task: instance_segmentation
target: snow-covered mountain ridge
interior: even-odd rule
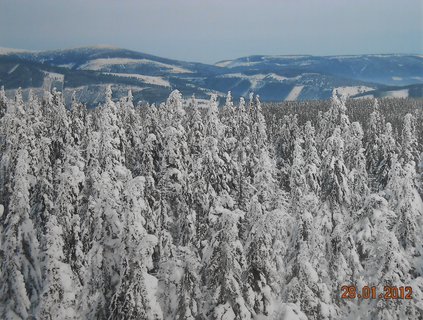
[[[289,99],[307,100],[312,99],[328,99],[336,88],[354,88],[365,87],[369,88],[368,92],[354,92],[353,96],[398,96],[423,97],[423,58],[418,55],[368,55],[319,57],[315,56],[253,56],[219,62],[214,65],[168,59],[133,51],[107,46],[94,46],[71,49],[32,52],[23,50],[9,49],[0,49],[0,86],[4,85],[6,89],[29,88],[56,87],[64,91],[67,99],[73,90],[77,91],[81,100],[92,105],[98,104],[96,92],[104,89],[106,85],[113,84],[117,94],[123,94],[130,88],[137,99],[151,102],[164,101],[172,90],[178,89],[188,96],[194,94],[200,98],[208,98],[213,92],[223,97],[226,90],[231,90],[234,97],[247,96],[252,91],[260,95],[263,101],[279,101]],[[51,81],[45,77],[45,71],[63,75],[63,81]]]

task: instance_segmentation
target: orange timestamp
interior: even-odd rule
[[[345,285],[341,287],[341,298],[344,299],[412,299],[413,290],[411,286],[384,286],[382,291],[378,291],[376,286],[363,286],[360,291],[356,286],[351,286]]]

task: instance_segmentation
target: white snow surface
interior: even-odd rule
[[[251,66],[259,64],[268,61],[272,60],[291,59],[295,60],[296,59],[302,59],[310,56],[300,55],[273,55],[271,56],[262,56],[260,61],[249,61],[248,57],[241,61],[242,60],[225,60],[215,63],[216,66],[223,67],[228,67],[230,68],[242,66]]]
[[[74,67],[75,65],[75,63],[69,63],[67,64],[62,64],[57,66],[59,67],[66,68],[70,69]]]
[[[260,88],[265,84],[265,80],[272,80],[280,82],[292,80],[297,80],[302,77],[300,76],[290,78],[273,73],[263,74],[250,75],[246,75],[241,73],[229,73],[231,74],[226,74],[219,77],[224,78],[237,78],[241,80],[245,80],[249,81],[251,85],[250,89],[255,90],[259,89]]]
[[[92,60],[91,60],[85,64],[80,67],[80,69],[98,71],[102,70],[104,68],[115,65],[120,65],[125,66],[123,65],[140,64],[138,65],[147,64],[155,65],[161,68],[169,69],[169,72],[177,74],[178,73],[192,73],[191,71],[184,68],[168,64],[150,60],[146,59],[117,58],[101,58]]]
[[[266,78],[272,78],[276,80],[283,81],[289,79],[289,78],[272,73],[266,74],[247,75],[240,73],[228,73],[230,74],[225,74],[219,77],[224,78],[238,78],[247,79],[251,81],[261,81],[265,79]]]
[[[215,64],[216,66],[221,67],[228,67],[232,62],[232,60],[225,60],[227,61],[222,61]]]
[[[10,75],[11,74],[18,68],[20,64],[17,64],[9,70],[8,74]]]
[[[0,47],[0,55],[5,55],[19,53],[28,53],[33,52],[33,51],[21,49],[8,48]]]
[[[253,66],[258,64],[262,62],[258,62],[254,61],[255,62],[247,61],[238,61],[234,60],[236,61],[226,61],[218,63],[217,66],[224,67],[232,68],[234,67],[249,66]]]
[[[297,100],[300,94],[304,87],[303,85],[299,86],[295,86],[288,95],[285,100],[288,101],[293,101]]]
[[[387,91],[384,95],[385,97],[402,98],[407,98],[409,95],[409,90],[407,89],[401,89],[403,90],[399,90]]]
[[[64,75],[62,74],[52,72],[44,71],[43,72],[46,76],[47,77],[53,80],[59,81],[63,82],[64,80]]]
[[[135,78],[140,80],[146,83],[154,85],[166,87],[170,87],[171,86],[169,82],[162,77],[156,76],[150,76],[137,74],[121,73],[104,73],[106,74],[121,77],[131,78]]]
[[[152,302],[151,305],[150,315],[158,315],[161,319],[162,317],[162,311],[158,302],[157,301],[156,293],[158,289],[158,279],[146,272],[145,271],[144,276],[146,289],[146,293],[148,297],[148,300]]]
[[[370,87],[364,86],[346,86],[342,87],[338,87],[333,90],[335,92],[346,98],[356,95],[360,93],[363,93],[374,90],[375,89]]]
[[[284,303],[279,305],[275,315],[274,319],[283,320],[306,320],[308,319],[306,315],[302,312],[299,306],[293,303]],[[258,318],[263,320],[266,318]]]

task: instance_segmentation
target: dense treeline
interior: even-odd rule
[[[418,102],[404,113],[402,105],[386,107],[386,101],[346,102],[336,95],[318,112],[296,106],[301,113],[268,105],[263,112],[258,96],[234,105],[230,93],[221,109],[216,96],[211,97],[207,108],[199,108],[194,97],[186,108],[179,91],[172,92],[167,101],[159,106],[134,107],[131,94],[116,102],[109,86],[104,104],[91,111],[74,99],[69,111],[65,107],[61,93],[54,90],[39,101],[32,93],[25,102],[19,89],[13,101],[0,93],[0,319],[348,319],[421,319],[423,315],[423,223],[421,144],[418,123],[422,111]],[[385,285],[413,287],[413,300],[341,299],[341,286],[345,285],[376,286],[379,294]]]
[[[416,119],[416,134],[420,145],[423,144],[423,103],[422,99],[401,98],[385,98],[378,101],[380,111],[386,122],[390,122],[394,129],[401,133],[404,116],[410,112]],[[307,101],[286,101],[278,103],[269,103],[263,104],[263,112],[267,121],[271,121],[271,117],[281,118],[286,115],[293,114],[297,114],[299,123],[304,123],[311,120],[314,124],[318,119],[316,115],[320,112],[325,113],[331,105],[327,101],[321,100],[309,100]],[[375,100],[370,98],[363,98],[359,99],[349,99],[344,102],[347,108],[346,113],[352,122],[357,121],[362,125],[363,130],[367,130],[367,126],[369,123],[368,119],[373,110]]]

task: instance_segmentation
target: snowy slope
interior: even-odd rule
[[[193,94],[202,99],[207,99],[211,93],[225,94],[229,89],[235,98],[246,97],[252,92],[258,93],[264,101],[279,101],[287,99],[297,99],[301,100],[330,98],[334,89],[338,88],[344,95],[362,97],[365,92],[358,88],[373,88],[367,91],[369,96],[397,96],[422,97],[423,91],[419,86],[423,86],[423,57],[416,55],[366,55],[321,57],[300,55],[296,56],[253,56],[224,61],[212,65],[174,60],[109,46],[93,46],[88,47],[38,52],[31,52],[23,50],[3,49],[0,58],[0,84],[8,89],[36,87],[42,87],[45,82],[43,78],[48,76],[45,72],[63,74],[65,79],[59,82],[59,87],[67,88],[87,86],[86,102],[92,103],[96,99],[94,93],[90,99],[88,92],[94,92],[95,86],[113,83],[120,87],[137,88],[137,98],[153,102],[164,101],[172,88],[179,89],[189,96]]]

